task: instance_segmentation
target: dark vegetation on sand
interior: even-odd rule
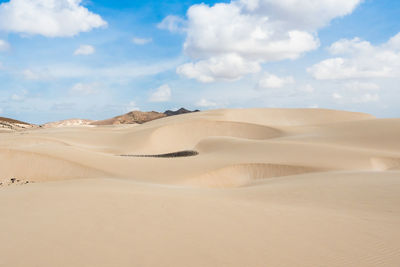
[[[197,151],[191,150],[183,150],[185,151],[180,151],[162,154],[146,155],[133,155],[127,154],[121,155],[119,156],[128,157],[145,157],[164,158],[169,158],[182,157],[186,157],[195,156],[199,154]]]

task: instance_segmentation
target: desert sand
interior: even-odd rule
[[[0,132],[0,262],[0,266],[60,266],[260,266],[400,266],[400,119],[378,119],[368,114],[319,109],[232,109],[199,112],[164,118],[139,125],[86,126],[33,129]],[[168,158],[135,156],[163,154],[185,150],[196,151],[199,155]]]

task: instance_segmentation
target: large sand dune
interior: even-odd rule
[[[163,118],[140,125],[125,125],[34,129],[0,134],[0,266],[280,266],[400,266],[400,119],[378,119],[368,114],[316,109],[239,109],[235,110],[214,110]],[[176,152],[184,150],[198,151],[196,156],[166,158],[141,156]]]

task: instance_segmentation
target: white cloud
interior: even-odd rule
[[[250,73],[254,73],[259,72],[261,68],[258,62],[247,61],[241,57],[236,54],[227,54],[219,57],[212,57],[206,60],[201,60],[197,62],[193,63],[187,63],[178,67],[177,69],[177,73],[186,77],[198,80],[198,81],[207,83],[208,82],[213,82],[218,80],[222,80],[233,81],[238,79],[241,75]]]
[[[205,107],[205,108],[209,107],[213,107],[217,106],[217,103],[210,101],[204,98],[200,99],[196,104],[196,106],[201,107]]]
[[[144,45],[152,42],[152,38],[142,38],[134,37],[132,40],[133,43],[137,45]]]
[[[165,102],[170,100],[171,96],[171,88],[166,84],[164,84],[157,88],[150,96],[149,101],[152,102]]]
[[[79,45],[81,46],[74,51],[74,55],[90,55],[94,53],[95,53],[95,48],[93,46],[89,45]]]
[[[25,96],[29,93],[28,92],[27,90],[23,90],[18,94],[16,94],[16,93],[11,96],[11,99],[14,101],[22,101],[27,97]]]
[[[287,28],[291,28],[295,27],[307,30],[314,30],[322,27],[328,24],[332,19],[350,14],[362,0],[283,0],[241,0],[239,1],[249,12],[264,13],[268,12],[269,17],[271,21],[277,21],[284,25]]]
[[[75,104],[77,103],[67,102],[62,101],[64,102],[59,102],[52,105],[50,109],[53,111],[58,111],[56,112],[63,111],[68,111],[75,110],[77,105]]]
[[[19,101],[22,100],[22,96],[15,94],[14,93],[11,97],[11,99],[15,101]]]
[[[351,39],[353,40],[343,39],[332,44],[328,49],[329,52],[334,55],[347,54],[351,54],[356,52],[360,50],[367,51],[373,48],[371,44],[370,43],[366,41],[362,41],[360,38],[356,37],[357,38]]]
[[[194,58],[206,57],[229,53],[235,53],[247,59],[257,60],[272,61],[286,59],[294,59],[300,56],[304,52],[312,50],[318,47],[319,43],[317,39],[310,33],[295,29],[279,29],[270,19],[269,14],[247,13],[243,9],[236,1],[229,4],[217,4],[211,7],[204,5],[194,5],[188,11],[189,23],[187,37],[184,46],[185,52]]]
[[[9,50],[10,46],[8,42],[5,41],[0,39],[0,52]]]
[[[363,95],[362,96],[353,98],[352,101],[355,103],[364,103],[375,102],[379,101],[380,98],[378,94],[373,94],[367,93]]]
[[[354,91],[376,91],[380,90],[380,86],[378,84],[370,82],[366,82],[352,81],[353,82],[349,82],[344,85],[345,88]]]
[[[97,83],[75,83],[70,90],[71,93],[77,95],[91,95],[96,94],[100,91],[98,91],[99,84]]]
[[[285,77],[279,77],[275,75],[269,73],[265,73],[261,79],[259,80],[258,87],[261,88],[281,88],[289,84],[293,84],[295,82],[294,81],[293,77],[289,76]]]
[[[130,101],[127,106],[126,109],[127,112],[135,111],[139,111],[140,110],[137,106],[135,101]]]
[[[332,96],[332,98],[338,100],[343,98],[343,96],[341,94],[337,93],[333,93]]]
[[[41,78],[41,74],[35,72],[30,69],[25,69],[22,73],[25,79],[28,80],[39,80]]]
[[[81,4],[82,0],[11,0],[0,5],[0,29],[6,31],[20,33],[24,34],[41,35],[48,37],[69,37],[74,36],[81,32],[87,32],[95,28],[106,26],[107,24],[100,16],[91,12]]]
[[[343,39],[336,42],[330,46],[329,51],[337,57],[326,59],[312,66],[308,70],[316,79],[323,80],[367,79],[372,78],[381,78],[398,77],[400,74],[400,32],[385,43],[375,46],[368,42],[355,38],[351,40]]]
[[[178,32],[182,32],[185,31],[186,21],[183,19],[177,16],[170,15],[166,17],[156,26],[160,29],[164,29],[174,33]]]
[[[303,92],[310,93],[314,92],[315,90],[313,86],[309,84],[307,84],[305,85],[300,87],[299,90]]]
[[[130,63],[125,64],[111,65],[105,67],[97,66],[89,67],[81,65],[71,64],[66,63],[50,65],[40,66],[30,69],[33,74],[41,80],[57,79],[84,78],[88,78],[109,79],[113,81],[118,81],[120,82],[135,79],[133,78],[158,74],[176,68],[176,66],[182,63],[181,58],[163,61],[159,61],[155,63],[148,63],[144,64]]]
[[[351,13],[362,0],[283,0],[279,1],[273,0],[234,0],[229,3],[218,3],[212,6],[201,4],[191,6],[187,12],[186,39],[184,45],[184,52],[197,62],[184,65],[183,70],[178,68],[178,72],[188,77],[204,82],[212,82],[220,79],[220,72],[210,71],[219,59],[232,55],[241,59],[234,62],[230,69],[236,69],[235,73],[230,74],[228,80],[234,80],[240,78],[244,75],[254,72],[255,68],[250,71],[241,67],[247,64],[256,65],[265,62],[299,58],[303,53],[319,48],[319,41],[316,35],[317,30],[327,24],[331,19]]]
[[[366,103],[377,102],[381,99],[380,98],[379,94],[375,93],[366,93],[358,95],[350,94],[345,94],[345,95],[337,93],[333,93],[335,94],[332,94],[332,98],[336,101],[337,101],[343,104],[346,103],[364,104]]]
[[[1,107],[0,109],[0,114],[4,113],[3,112],[3,109]]]

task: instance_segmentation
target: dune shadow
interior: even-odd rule
[[[162,158],[171,158],[184,157],[188,157],[195,156],[199,154],[197,151],[191,150],[183,150],[185,151],[180,151],[168,153],[160,154],[141,154],[137,155],[127,154],[120,155],[118,156],[127,157],[143,157]]]

